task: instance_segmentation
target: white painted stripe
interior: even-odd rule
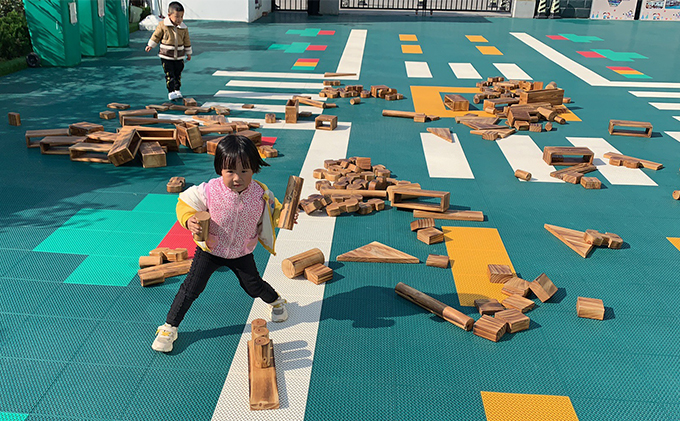
[[[680,103],[656,103],[650,102],[649,104],[651,105],[659,110],[667,110],[676,111],[680,110]]]
[[[667,131],[665,133],[673,138],[679,142],[680,142],[680,132],[671,132]]]
[[[341,73],[356,73],[357,79],[360,74],[366,41],[367,35],[367,30],[363,29],[352,29],[350,33],[338,65],[336,72]]]
[[[289,319],[282,323],[267,323],[273,341],[280,401],[280,409],[268,411],[253,411],[249,410],[247,344],[251,336],[249,323],[256,318],[267,318],[268,310],[266,304],[259,299],[255,300],[217,403],[212,420],[258,420],[299,421],[304,419],[325,285],[316,285],[301,278],[289,279],[282,274],[281,263],[283,259],[315,247],[321,249],[327,259],[330,255],[336,218],[301,214],[293,231],[280,230],[276,245],[277,255],[270,258],[262,276],[288,301]],[[334,131],[316,131],[299,176],[305,179],[301,196],[305,197],[315,192],[312,173],[315,168],[323,167],[324,160],[330,157],[341,158],[346,156],[351,126],[347,124],[339,124]]]
[[[283,93],[261,92],[246,91],[226,90],[219,90],[214,96],[218,97],[233,98],[255,99],[262,100],[286,100],[290,99],[295,95],[303,95],[301,92],[293,93]],[[327,98],[321,97],[317,94],[305,93],[304,96],[310,96],[312,100],[320,101],[326,101]]]
[[[621,153],[603,138],[573,137],[567,137],[567,140],[575,146],[580,147],[586,147],[593,151],[595,155],[593,163],[601,174],[613,185],[657,186],[658,185],[640,169],[633,169],[620,166],[613,166],[608,164],[603,155],[608,152]]]
[[[563,183],[563,181],[550,176],[550,172],[556,171],[555,167],[547,164],[542,159],[543,153],[541,149],[536,145],[530,136],[526,135],[512,135],[506,138],[497,140],[496,142],[505,156],[512,169],[513,173],[518,169],[530,172],[532,175],[531,182],[544,182]]]
[[[503,75],[506,79],[521,80],[532,80],[532,78],[520,68],[517,64],[513,63],[492,63]]]
[[[236,87],[261,88],[276,89],[303,89],[320,91],[324,87],[323,83],[290,82],[259,81],[231,80],[225,86]]]
[[[620,87],[625,88],[680,88],[680,83],[666,82],[645,82],[611,81],[601,76],[595,72],[572,60],[526,33],[516,32],[509,33],[538,52],[561,67],[592,86]]]
[[[471,63],[448,63],[455,75],[459,79],[480,79],[482,78]]]
[[[510,34],[538,52],[545,57],[576,76],[590,85],[606,85],[610,82],[603,77],[582,65],[567,57],[560,53],[526,33],[519,33],[511,32]]]
[[[628,92],[637,97],[650,98],[680,98],[680,92],[648,91],[630,91]]]
[[[406,61],[405,64],[407,75],[407,77],[412,78],[433,78],[431,73],[427,62]]]
[[[262,78],[275,79],[279,78],[284,79],[317,80],[324,80],[324,74],[318,73],[303,73],[281,72],[263,72],[241,71],[215,71],[212,76],[234,77],[251,78]]]
[[[454,141],[450,143],[431,133],[421,133],[421,140],[430,178],[449,178],[474,179],[474,177],[459,140],[455,132],[453,135]]]
[[[233,113],[238,111],[245,112],[281,113],[285,113],[285,105],[263,104],[253,104],[255,108],[249,109],[243,109],[242,107],[243,103],[213,102],[206,102],[202,105],[205,107],[220,106],[230,108]],[[316,107],[299,105],[299,111],[301,112],[305,111],[314,114],[321,114],[324,110]]]
[[[673,116],[674,119],[675,117],[675,119],[680,121],[680,116]]]

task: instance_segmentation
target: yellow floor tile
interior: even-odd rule
[[[679,251],[680,249],[680,238],[668,237],[667,238]]]
[[[496,47],[492,46],[476,46],[477,49],[484,55],[503,55],[503,53],[499,51]]]
[[[402,41],[418,41],[417,37],[416,35],[408,34],[399,34],[399,40]]]
[[[466,35],[466,38],[471,42],[488,42],[485,38],[485,37],[477,35]]]
[[[530,420],[553,421],[579,421],[569,397],[565,396],[519,394],[491,392],[482,391],[481,394],[486,415],[488,421],[525,421]]]
[[[403,45],[401,46],[402,50],[402,53],[407,54],[422,54],[422,50],[420,46],[421,45]]]

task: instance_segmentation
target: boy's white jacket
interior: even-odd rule
[[[275,229],[278,225],[282,207],[280,203],[266,185],[256,180],[252,180],[261,186],[264,190],[263,199],[265,203],[263,215],[260,220],[261,229],[258,235],[258,240],[266,250],[275,256],[275,244],[276,238]],[[205,191],[208,183],[203,183],[197,186],[193,186],[179,194],[178,203],[176,209],[178,220],[183,227],[187,229],[187,222],[189,218],[198,212],[208,210]],[[195,241],[198,246],[205,251],[211,252],[205,242],[201,242]]]

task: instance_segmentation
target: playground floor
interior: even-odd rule
[[[84,59],[79,67],[28,69],[0,78],[1,113],[20,112],[23,126],[1,125],[0,177],[0,421],[173,420],[434,420],[494,421],[545,420],[680,420],[680,215],[680,203],[671,197],[680,187],[680,47],[675,23],[571,20],[524,20],[493,17],[402,14],[308,18],[302,14],[277,12],[252,24],[188,21],[195,56],[184,67],[182,93],[204,104],[228,104],[231,120],[263,122],[259,130],[281,154],[257,175],[282,200],[289,175],[305,177],[304,196],[314,193],[312,173],[324,160],[360,156],[386,166],[397,179],[420,183],[423,189],[450,192],[451,209],[482,211],[483,222],[436,220],[446,241],[426,246],[409,228],[413,213],[389,207],[371,215],[301,216],[293,231],[279,231],[276,257],[257,247],[255,257],[262,274],[288,301],[289,321],[269,326],[275,351],[280,410],[249,411],[246,345],[253,319],[267,316],[265,305],[246,296],[230,271],[217,271],[180,326],[174,351],[164,355],[150,349],[156,327],[162,324],[183,276],[143,288],[137,275],[139,257],[160,245],[191,248],[191,239],[175,220],[176,195],[165,192],[169,177],[183,176],[191,186],[214,178],[213,157],[184,148],[167,154],[167,167],[143,169],[140,160],[121,166],[70,161],[68,156],[41,155],[39,149],[25,147],[24,131],[63,127],[83,121],[103,124],[107,131],[116,131],[118,120],[99,120],[109,102],[130,103],[133,109],[168,101],[158,57],[143,50],[150,32],[133,32],[129,48],[110,50],[105,57]],[[495,142],[470,133],[442,103],[443,94],[458,93],[470,100],[471,111],[483,111],[472,99],[476,83],[492,76],[557,83],[570,99],[568,121],[549,132],[522,132]],[[500,285],[487,282],[486,264],[510,264],[519,277],[531,281],[544,272],[559,289],[544,303],[531,294],[530,328],[492,342],[458,328],[398,296],[393,289],[401,281],[479,320],[473,301],[484,297],[504,300]],[[284,101],[294,94],[318,95],[326,72],[357,73],[341,79],[343,84],[386,85],[405,95],[401,101],[329,99],[338,108],[308,108],[314,115],[295,124],[282,124]],[[593,150],[602,190],[590,190],[549,177],[552,168],[540,159],[545,146],[585,146]],[[622,249],[597,248],[584,259],[544,229],[544,224],[616,233],[625,241]],[[333,280],[317,286],[302,278],[288,279],[281,272],[281,259],[317,246],[335,272]],[[420,259],[420,264],[338,262],[337,256],[376,240]],[[609,119],[651,122],[652,138],[609,135]],[[612,167],[602,155],[611,151],[664,164],[663,170]],[[606,317],[601,321],[576,317],[576,297],[602,298]],[[443,117],[428,124],[380,116],[383,109],[423,112]],[[336,131],[314,130],[314,117],[320,113],[339,116]],[[429,254],[451,256],[448,270],[424,265]],[[451,129],[452,144],[427,132],[428,127]],[[517,168],[530,171],[535,177],[525,183],[512,176]],[[267,112],[276,112],[279,123],[263,123]],[[160,116],[189,118],[174,111]]]

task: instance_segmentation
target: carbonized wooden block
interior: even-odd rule
[[[169,181],[166,186],[167,192],[172,193],[180,193],[184,189],[186,184],[185,182],[185,178],[183,177],[172,177]]]
[[[21,121],[20,114],[16,112],[9,112],[8,115],[9,124],[13,126],[21,126]]]
[[[304,269],[304,274],[305,278],[310,281],[318,285],[326,282],[332,280],[333,276],[333,270],[321,263],[317,263]]]
[[[482,338],[496,342],[502,338],[506,331],[507,327],[507,323],[484,314],[480,319],[475,322],[473,328],[473,334]]]
[[[505,283],[511,279],[514,275],[509,265],[505,265],[489,264],[487,267],[487,274],[491,283]]]
[[[594,177],[582,177],[580,182],[582,186],[586,189],[600,189],[601,187],[601,182],[598,178]]]
[[[577,313],[578,317],[585,318],[600,320],[604,319],[605,308],[601,299],[590,298],[582,297],[577,297]]]
[[[499,303],[497,299],[475,299],[474,302],[475,307],[479,312],[480,315],[492,315],[496,312],[505,310],[505,307]]]
[[[103,125],[93,123],[85,122],[75,123],[70,125],[69,128],[71,135],[80,136],[84,136],[90,133],[100,131],[104,131]]]
[[[167,260],[171,262],[179,262],[187,260],[188,256],[188,250],[185,248],[178,248],[174,249],[171,249],[168,251],[164,253],[166,257]]]
[[[429,245],[442,242],[444,241],[444,237],[443,232],[433,227],[428,227],[430,228],[425,228],[417,231],[417,239]]]
[[[410,225],[411,231],[417,231],[421,229],[432,227],[435,227],[435,222],[433,218],[426,218],[424,219],[420,219],[412,221]]]
[[[321,115],[317,116],[315,120],[315,129],[320,130],[334,130],[337,126],[338,120],[337,116],[321,114]]]
[[[510,308],[518,310],[523,313],[532,309],[536,305],[533,301],[522,296],[517,294],[510,296],[502,301],[502,305],[506,308],[510,309]]]
[[[425,265],[428,266],[437,267],[445,269],[449,267],[450,259],[448,255],[439,255],[429,254]]]
[[[501,291],[503,293],[507,295],[519,295],[523,297],[527,296],[529,289],[529,282],[525,280],[518,277],[513,277],[505,283]]]
[[[518,310],[513,308],[501,311],[495,313],[494,318],[507,324],[507,330],[509,333],[513,333],[528,329],[530,325],[530,318],[523,314]]]
[[[102,119],[109,120],[113,119],[116,117],[116,113],[113,111],[103,111],[99,113],[99,117]]]
[[[142,162],[144,168],[149,168],[164,167],[167,165],[166,160],[166,153],[158,142],[142,142],[139,149],[142,156]]]
[[[297,121],[299,110],[299,103],[297,99],[291,99],[286,102],[285,107],[285,123],[297,123]]]
[[[529,284],[531,291],[538,297],[541,302],[545,302],[551,298],[557,291],[558,289],[545,273],[541,273],[534,281]]]

